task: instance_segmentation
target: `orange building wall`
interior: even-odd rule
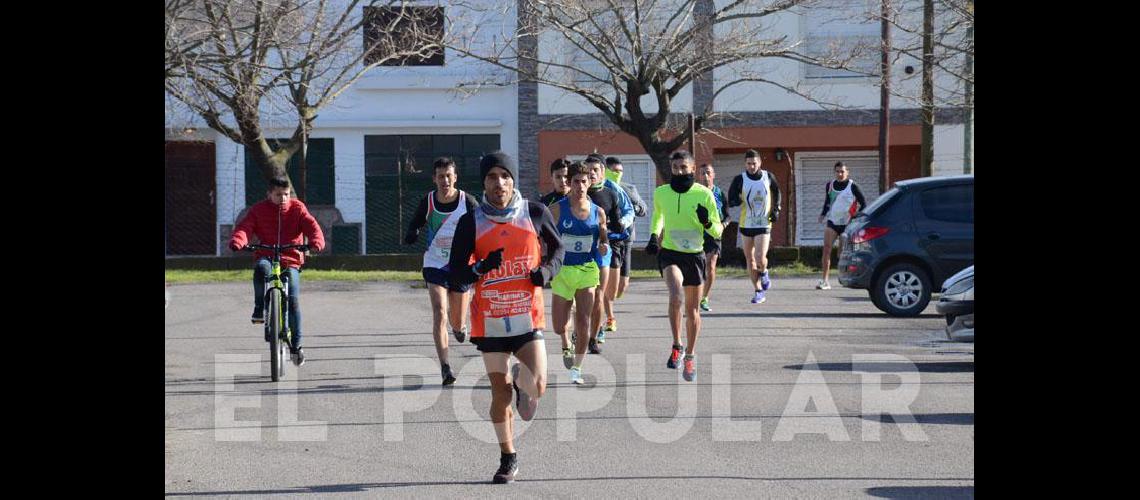
[[[795,187],[787,161],[774,161],[774,149],[781,148],[794,154],[805,151],[878,151],[878,126],[855,127],[802,127],[770,128],[754,127],[717,130],[724,138],[703,134],[696,148],[697,163],[712,162],[714,155],[743,153],[749,149],[760,151],[764,168],[775,174],[779,182],[782,198],[781,218],[775,226],[772,240],[774,245],[784,246],[790,244],[787,222],[789,214],[789,195]],[[588,154],[596,151],[607,156],[644,155],[644,151],[634,138],[620,131],[543,131],[539,133],[539,152],[540,188],[543,194],[553,189],[548,167],[554,160],[563,156]],[[920,136],[921,128],[917,125],[891,126],[890,135],[890,183],[919,177]],[[813,214],[808,214],[808,220],[797,214],[797,223],[814,220]],[[735,175],[734,170],[717,170],[722,175]]]

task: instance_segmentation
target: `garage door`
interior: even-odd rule
[[[850,178],[858,184],[868,205],[879,196],[879,167],[877,154],[869,156],[865,153],[831,153],[801,152],[795,156],[796,164],[796,206],[797,210],[796,239],[798,245],[818,246],[823,244],[824,226],[818,223],[818,217],[822,209],[825,195],[825,184],[834,179],[834,164],[838,161],[843,161],[848,167]]]

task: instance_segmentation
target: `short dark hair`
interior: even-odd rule
[[[605,161],[604,156],[600,154],[596,153],[592,153],[587,156],[583,163],[604,163]]]
[[[616,157],[610,156],[605,159],[605,164],[607,168],[614,166],[612,165],[620,164],[622,163],[620,159]]]
[[[748,158],[760,158],[760,153],[753,149],[751,149],[746,152],[744,157],[747,159]]]
[[[568,168],[572,165],[570,161],[564,157],[555,160],[551,163],[549,168],[551,173],[552,173],[563,168]]]
[[[433,171],[441,169],[445,169],[449,167],[454,168],[456,167],[456,165],[452,158],[445,156],[441,156],[434,160],[433,167]]]
[[[671,160],[679,160],[694,161],[694,158],[691,153],[686,150],[678,150],[671,155]]]
[[[700,165],[699,168],[706,168],[704,167],[714,168],[712,164],[710,163],[704,163]]]
[[[291,181],[287,178],[280,177],[276,177],[269,180],[268,183],[267,190],[271,191],[276,188],[291,188]]]
[[[840,161],[837,161],[833,167],[833,170],[841,167],[846,168],[848,168],[844,162]]]
[[[568,175],[571,179],[575,176],[580,174],[589,175],[592,173],[592,168],[586,167],[584,163],[585,162],[577,161],[570,164],[568,168]]]

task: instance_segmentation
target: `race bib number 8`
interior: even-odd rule
[[[590,252],[593,244],[593,236],[584,236],[567,234],[563,234],[561,238],[566,251],[578,253],[585,253]]]

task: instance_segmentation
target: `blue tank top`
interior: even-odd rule
[[[586,220],[581,220],[574,216],[569,198],[564,198],[559,201],[560,211],[559,219],[556,223],[565,251],[563,265],[580,265],[599,258],[598,247],[599,222],[597,214],[600,207],[590,202],[590,217]]]

